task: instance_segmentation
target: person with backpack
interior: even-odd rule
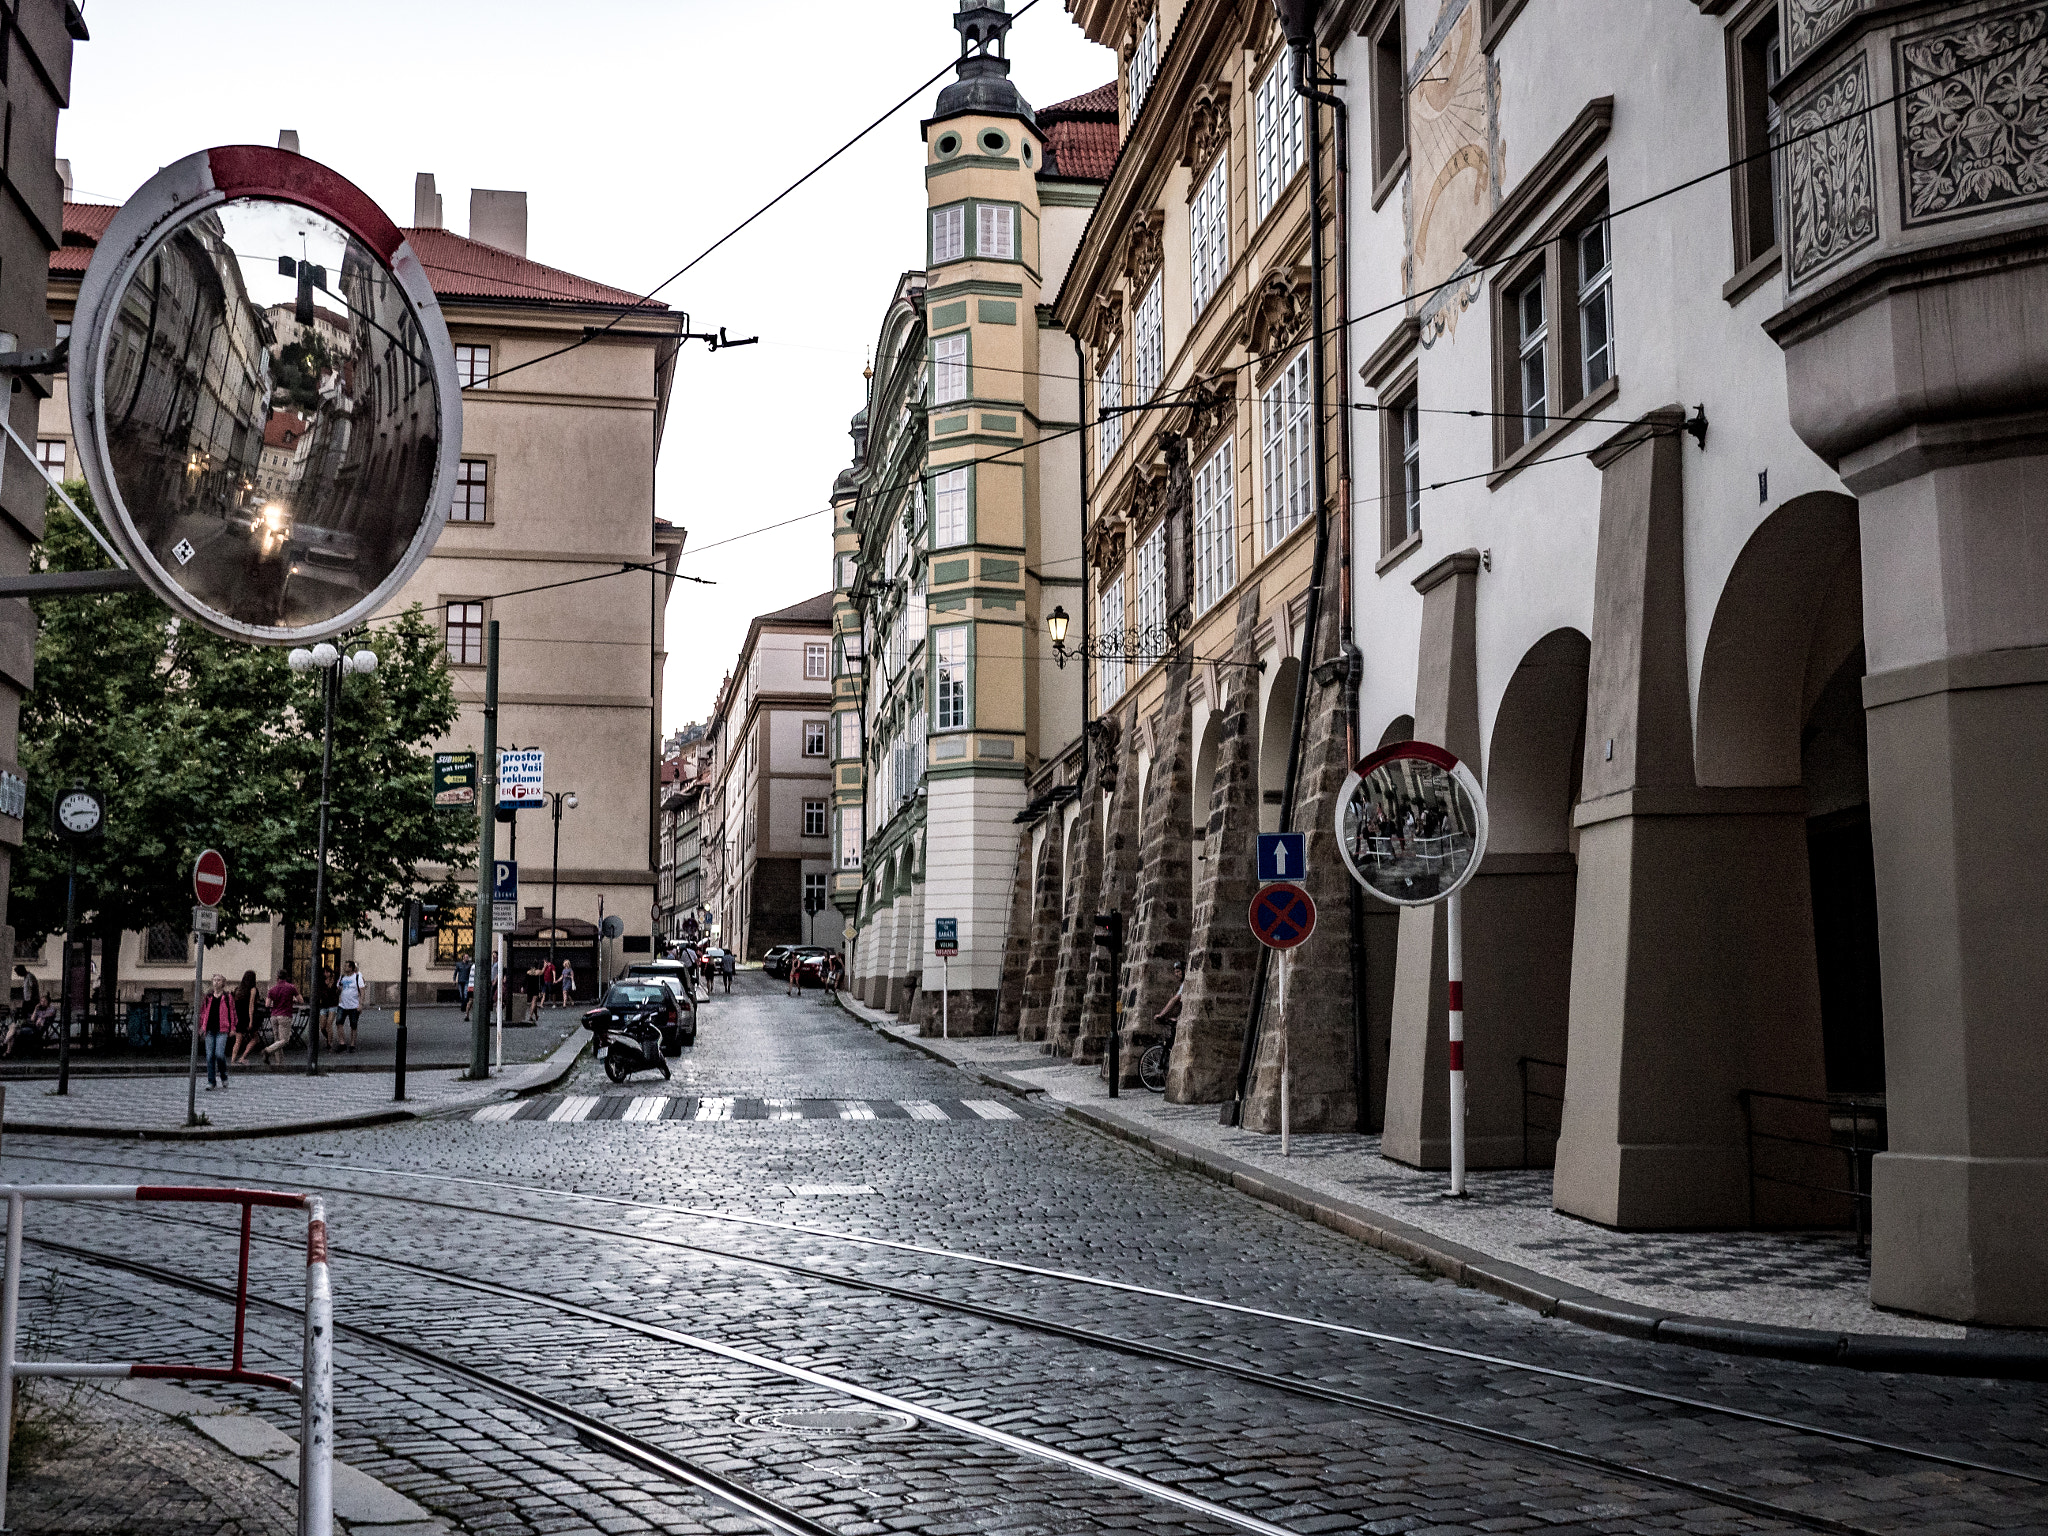
[[[229,1047],[238,1026],[234,999],[228,992],[225,975],[217,973],[212,979],[211,990],[201,1003],[199,1023],[207,1068],[207,1087],[210,1092],[216,1087],[216,1066],[221,1089],[228,1086]]]
[[[364,980],[355,961],[351,959],[346,965],[337,990],[337,1020],[334,1033],[336,1048],[354,1052],[357,1048],[360,1016],[363,1002]],[[346,1046],[341,1043],[341,1032],[344,1027],[349,1032]]]

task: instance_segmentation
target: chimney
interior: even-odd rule
[[[445,227],[442,195],[436,191],[434,173],[420,172],[415,177],[413,228],[440,229]]]
[[[527,253],[527,194],[523,191],[472,189],[468,238],[522,257]]]
[[[301,153],[298,131],[293,129],[282,129],[279,134],[277,147],[281,150],[294,154]]]
[[[58,158],[55,162],[56,170],[61,182],[65,201],[71,201],[74,188],[71,163],[68,158]]]

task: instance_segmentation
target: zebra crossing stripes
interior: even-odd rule
[[[484,1106],[469,1116],[473,1121],[488,1123],[533,1122],[572,1124],[617,1120],[641,1123],[664,1121],[778,1121],[799,1120],[968,1122],[1021,1120],[1046,1117],[1047,1111],[1025,1104],[1011,1105],[995,1099],[897,1101],[611,1093],[606,1095],[550,1094]]]

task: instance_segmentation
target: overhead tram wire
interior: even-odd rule
[[[1606,211],[1601,220],[1608,223],[1623,215],[1632,213],[1721,176],[1777,154],[1798,143],[1832,131],[1880,109],[1972,74],[1983,66],[2037,46],[2039,38],[2032,36],[1946,74],[1932,76],[1847,112],[1776,140],[1765,148],[1737,158]],[[1317,326],[1317,335],[1326,335],[1407,306],[1463,284],[1483,274],[1560,243],[1567,237],[1563,232],[1531,242],[1488,261],[1465,268],[1444,281],[1339,320],[1327,327]],[[1290,345],[1245,357],[1246,363],[1268,360],[1292,350]]]
[[[621,308],[605,325],[587,330],[581,338],[556,349],[492,373],[490,380],[500,379],[585,346],[613,329],[631,314],[646,314],[655,297],[757,221],[894,116],[957,66],[957,57],[947,63],[775,195],[628,307]],[[1037,5],[1040,0],[1029,0],[1012,15],[1013,23]],[[489,380],[481,384],[465,386],[465,390],[487,388]]]

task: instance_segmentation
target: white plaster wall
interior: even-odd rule
[[[1683,442],[1688,658],[1694,695],[1716,600],[1741,546],[1772,509],[1811,489],[1839,489],[1839,481],[1790,431],[1782,354],[1759,327],[1783,302],[1776,278],[1733,307],[1721,292],[1735,268],[1728,183],[1719,176],[1612,223],[1620,394],[1600,415],[1629,420],[1664,405],[1705,406],[1711,424],[1705,451]],[[1353,412],[1356,620],[1366,665],[1361,690],[1361,738],[1374,741],[1387,722],[1414,709],[1420,601],[1411,580],[1446,555],[1467,547],[1491,551],[1491,567],[1479,576],[1476,630],[1481,739],[1489,743],[1500,700],[1523,655],[1550,630],[1567,626],[1590,634],[1600,475],[1584,458],[1530,466],[1493,491],[1481,479],[1423,494],[1423,546],[1383,575],[1373,571],[1379,556],[1380,427],[1376,413]],[[1611,207],[1620,208],[1729,159],[1722,20],[1647,0],[1556,0],[1524,11],[1497,46],[1504,196],[1593,97],[1614,97],[1614,125],[1605,146]],[[1451,331],[1420,352],[1420,405],[1429,409],[1494,409],[1488,291],[1481,294]],[[1368,177],[1353,179],[1350,314],[1398,301],[1405,236],[1403,188],[1372,211]],[[1488,419],[1424,414],[1421,431],[1424,484],[1482,473],[1492,467],[1492,429]],[[1339,52],[1335,71],[1351,80],[1353,164],[1369,166],[1368,49],[1356,39]],[[1353,326],[1352,359],[1367,357],[1400,320],[1399,309]],[[1407,0],[1411,70],[1438,15],[1435,0]],[[1588,422],[1549,447],[1545,456],[1586,451],[1620,428]],[[1758,503],[1757,473],[1769,469],[1769,501]]]
[[[952,964],[951,980],[953,987],[994,989],[999,987],[1016,846],[1015,816],[1025,803],[1025,787],[1021,778],[963,777],[928,779],[924,924],[927,931],[937,917],[957,918],[961,951]],[[928,952],[924,954],[923,988],[936,991],[941,985],[939,961]]]

